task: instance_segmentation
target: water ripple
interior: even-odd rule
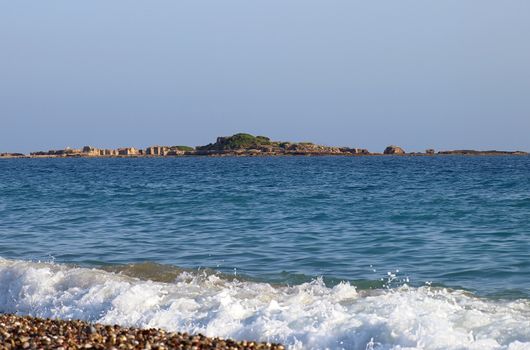
[[[0,256],[13,259],[55,259],[60,262],[85,265],[138,263],[146,261],[194,269],[205,267],[231,274],[235,270],[252,278],[278,282],[303,281],[321,275],[332,280],[378,280],[398,268],[417,286],[429,281],[467,288],[483,294],[502,295],[514,290],[530,293],[530,263],[527,256],[530,249],[530,157],[467,158],[463,157],[364,157],[360,158],[294,157],[290,158],[239,158],[111,159],[17,159],[0,161]]]

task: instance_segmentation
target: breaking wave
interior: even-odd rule
[[[169,282],[146,280],[114,272],[55,264],[0,259],[0,312],[51,318],[74,319],[136,327],[158,327],[173,331],[181,331],[237,339],[248,339],[283,343],[290,349],[505,349],[511,350],[530,349],[530,302],[526,299],[504,301],[479,298],[468,292],[427,286],[415,288],[404,285],[394,289],[358,290],[349,283],[341,283],[328,288],[321,279],[293,286],[273,286],[267,283],[233,280],[212,274],[181,271]]]

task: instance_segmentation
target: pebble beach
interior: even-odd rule
[[[7,314],[1,314],[0,319],[0,350],[23,349],[55,349],[59,350],[76,349],[151,349],[155,350],[174,349],[189,349],[197,350],[201,349],[232,350],[240,349],[251,350],[285,350],[284,346],[279,344],[263,343],[248,341],[237,341],[219,338],[211,338],[200,335],[190,335],[186,333],[177,333],[169,332],[159,329],[142,329],[89,323],[77,320],[68,321],[45,319]]]

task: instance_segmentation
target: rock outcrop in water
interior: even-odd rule
[[[265,136],[256,136],[245,133],[239,133],[231,136],[218,137],[215,143],[195,147],[183,146],[171,146],[157,145],[141,149],[133,147],[126,147],[115,149],[102,149],[90,146],[85,146],[80,149],[67,148],[59,150],[39,151],[30,153],[30,157],[157,157],[180,156],[314,156],[355,156],[380,155],[380,153],[371,153],[366,149],[360,148],[340,147],[320,145],[309,142],[296,142],[274,141]],[[487,155],[528,155],[528,153],[519,151],[485,151],[465,150],[443,151],[437,153],[432,149],[428,149],[424,153],[418,152],[406,153],[400,146],[390,145],[384,151],[383,155],[416,156],[451,155],[472,155],[476,156]],[[0,158],[19,158],[28,156],[18,153],[0,153]]]
[[[0,158],[18,158],[25,157],[25,155],[21,153],[13,153],[3,152],[5,153],[0,153]]]
[[[387,155],[404,155],[406,154],[404,150],[400,147],[393,145],[386,147],[385,151],[384,149],[384,154]]]
[[[487,155],[485,156],[504,155],[528,155],[528,153],[527,152],[517,151],[504,151],[490,150],[486,151],[468,150],[453,150],[449,151],[442,151],[438,152],[438,154],[443,155],[463,155],[482,156]]]

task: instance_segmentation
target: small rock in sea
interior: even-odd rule
[[[384,154],[389,155],[404,155],[405,153],[405,152],[401,147],[393,145],[386,147],[385,151],[384,149]]]

